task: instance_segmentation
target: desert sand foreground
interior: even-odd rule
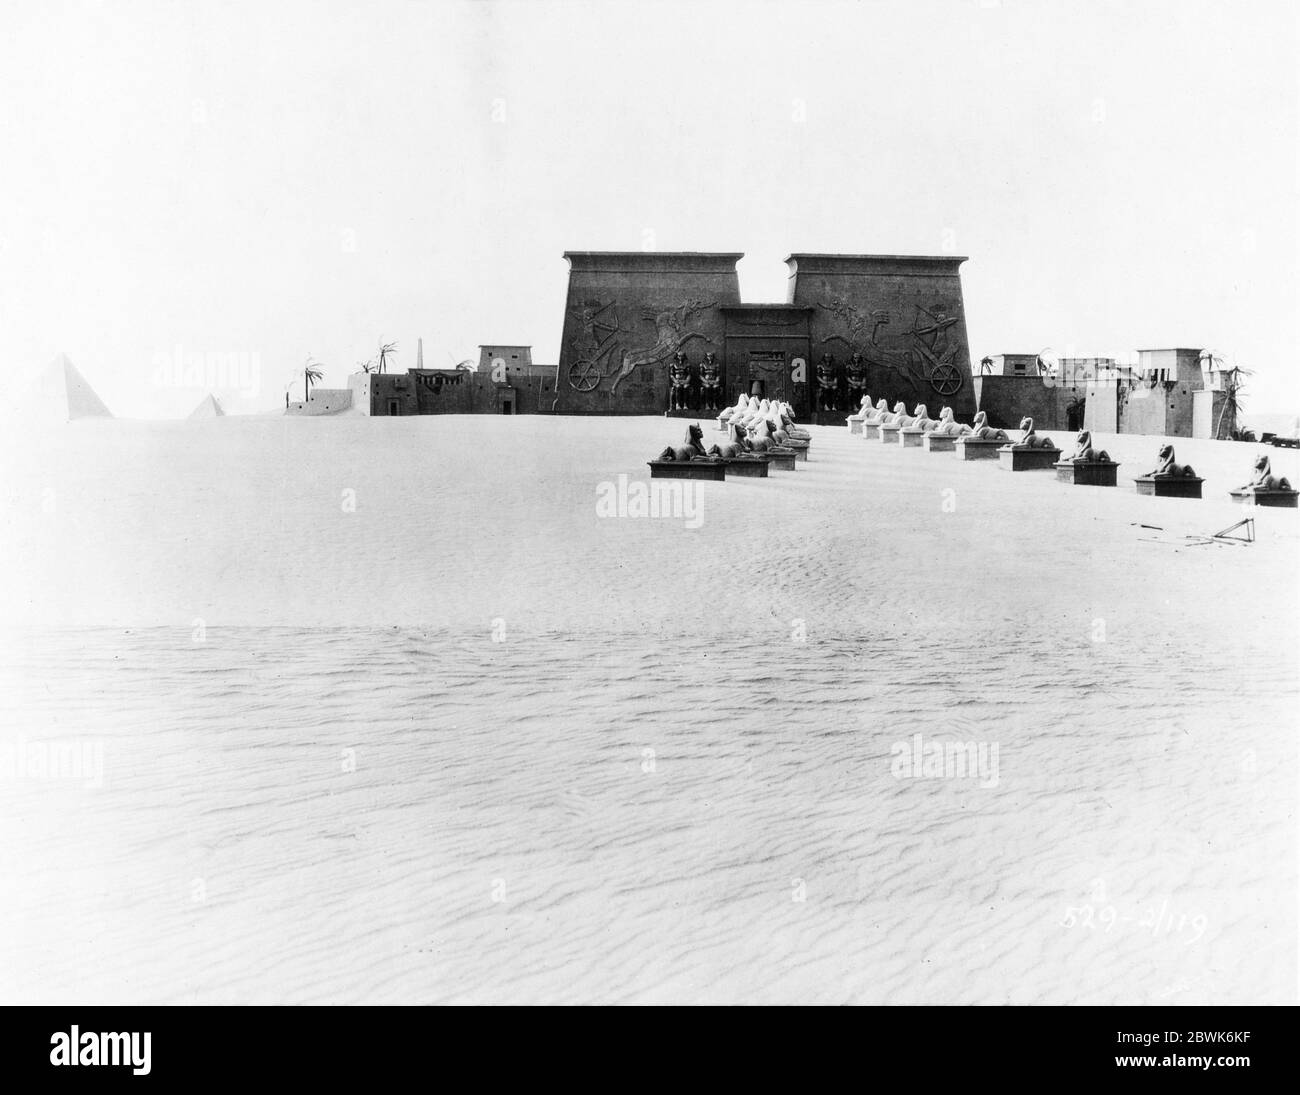
[[[1155,466],[1158,437],[1095,437],[1121,463],[1119,488],[1084,488],[812,427],[811,461],[769,479],[692,484],[677,515],[618,516],[653,455],[685,428],[664,418],[345,418],[83,423],[6,439],[0,699],[0,997],[5,1002],[425,1002],[1296,1003],[1298,512],[1257,510],[1253,545],[1198,541],[1247,515],[1226,496],[1268,450],[1276,473],[1300,481],[1300,453],[1176,438],[1177,457],[1205,476],[1204,501],[1137,497],[1130,478]],[[904,770],[933,743],[968,746],[979,771]],[[78,772],[54,756],[56,743],[76,748]]]

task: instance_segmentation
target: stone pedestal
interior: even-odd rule
[[[768,478],[770,459],[762,454],[751,457],[745,458],[740,457],[723,459],[725,466],[728,478],[741,477],[747,477]]]
[[[859,435],[862,433],[863,419],[851,416],[846,419],[847,424],[852,435]]]
[[[1298,500],[1300,496],[1300,491],[1294,490],[1255,490],[1234,490],[1229,492],[1234,501],[1240,504],[1254,504],[1262,507],[1299,509]]]
[[[1055,448],[1044,448],[1022,447],[1015,445],[1004,445],[999,451],[1000,464],[1004,469],[1016,472],[1032,470],[1051,470],[1060,459],[1060,450]]]
[[[927,435],[925,431],[908,428],[903,428],[898,435],[898,440],[901,447],[908,448],[922,448],[923,440]]]
[[[864,422],[863,426],[862,435],[865,440],[879,440],[879,435],[880,427],[879,423],[870,423]]]
[[[957,436],[949,434],[940,434],[932,432],[925,434],[923,444],[924,449],[929,452],[950,453],[954,451],[956,443],[959,439]]]
[[[687,479],[713,481],[725,481],[726,473],[726,462],[716,459],[704,460],[676,461],[648,461],[651,472],[651,478]]]
[[[999,450],[1008,443],[1003,440],[985,440],[969,438],[959,438],[956,443],[956,450],[960,458],[964,460],[998,459]]]
[[[765,454],[769,459],[769,466],[774,469],[791,471],[795,470],[796,457],[793,450],[769,450]]]
[[[1155,476],[1147,475],[1134,478],[1137,493],[1141,495],[1153,495],[1157,497],[1191,498],[1198,499],[1202,497],[1203,478],[1192,476]]]
[[[1055,464],[1057,479],[1063,482],[1081,485],[1112,487],[1117,486],[1117,470],[1119,463],[1112,461],[1062,461]]]
[[[879,427],[878,438],[881,442],[888,444],[896,443],[897,434],[901,431],[901,427],[897,425],[883,425]]]

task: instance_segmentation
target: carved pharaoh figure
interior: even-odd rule
[[[838,401],[837,394],[837,381],[834,370],[833,357],[829,354],[824,354],[816,367],[816,376],[818,388],[818,405],[821,410],[836,410]]]
[[[688,406],[691,377],[691,370],[684,352],[678,351],[669,367],[670,393],[670,410],[675,411],[686,410]]]
[[[704,359],[700,365],[700,379],[702,408],[707,411],[717,410],[720,406],[722,388],[721,381],[721,369],[713,352],[706,352]]]
[[[854,352],[846,369],[846,374],[848,390],[848,400],[851,407],[860,404],[866,388],[867,378],[867,366],[861,353]]]

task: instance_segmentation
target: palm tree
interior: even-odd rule
[[[1241,377],[1253,375],[1252,371],[1235,366],[1223,369],[1224,358],[1209,350],[1203,350],[1200,356],[1202,368],[1211,372],[1218,371],[1222,374],[1225,395],[1220,413],[1213,434],[1214,439],[1235,439],[1238,433],[1238,416],[1245,404],[1239,394],[1244,385]],[[1224,431],[1225,418],[1227,422],[1226,433]]]
[[[315,383],[321,380],[323,375],[322,366],[309,353],[307,357],[304,369],[304,403],[309,402],[310,387]]]
[[[370,374],[376,372],[377,367],[376,366],[373,359],[371,359],[364,362],[358,362],[357,365],[364,374]]]
[[[388,343],[381,342],[379,347],[378,362],[378,372],[382,373],[386,372],[387,359],[390,354],[394,354],[398,345],[396,342]]]
[[[1214,433],[1215,440],[1225,436],[1222,431],[1225,417],[1229,423],[1227,437],[1235,437],[1238,432],[1238,414],[1244,407],[1244,403],[1239,393],[1244,385],[1241,377],[1254,374],[1250,371],[1235,366],[1224,371],[1225,398]]]

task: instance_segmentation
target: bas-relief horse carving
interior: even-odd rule
[[[946,406],[941,409],[939,420],[933,432],[940,435],[960,437],[970,435],[972,431],[971,427],[955,421],[951,408]]]
[[[1079,430],[1076,439],[1076,448],[1069,458],[1070,462],[1109,462],[1110,458],[1106,450],[1098,450],[1092,447],[1090,430]]]
[[[1024,432],[1021,439],[1016,445],[1017,447],[1050,449],[1055,447],[1050,437],[1037,435],[1034,426],[1034,420],[1030,417],[1026,417],[1021,420],[1019,429]]]
[[[705,458],[709,456],[702,445],[703,435],[702,428],[698,424],[688,425],[685,437],[686,444],[681,446],[667,446],[656,459],[662,461],[686,462],[695,459]]]
[[[1246,491],[1256,491],[1260,490],[1271,491],[1289,491],[1293,489],[1288,479],[1271,474],[1271,457],[1266,454],[1262,454],[1255,460],[1253,468],[1254,473],[1251,481],[1240,489]]]
[[[692,339],[700,339],[709,344],[713,341],[701,332],[685,330],[685,325],[690,316],[711,306],[703,301],[688,301],[674,308],[656,312],[651,309],[642,309],[642,318],[653,318],[657,333],[655,345],[624,351],[621,366],[611,385],[611,392],[616,391],[620,382],[641,366],[663,362],[674,356]]]
[[[976,416],[969,435],[978,440],[986,440],[1009,441],[1009,438],[1005,431],[988,426],[986,412],[979,411]]]
[[[1195,477],[1195,470],[1189,465],[1180,465],[1175,462],[1175,451],[1172,444],[1165,444],[1159,449],[1158,458],[1160,462],[1157,467],[1147,474],[1151,477]]]

